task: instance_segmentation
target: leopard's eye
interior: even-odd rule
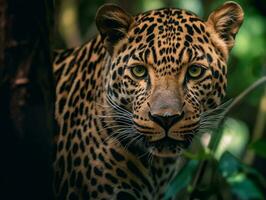
[[[140,65],[136,65],[138,66],[135,66],[131,68],[131,72],[135,77],[141,79],[139,78],[144,78],[147,74],[147,70],[144,66]]]
[[[189,68],[187,73],[188,73],[189,78],[195,79],[201,77],[205,71],[206,70],[202,67],[198,65],[191,65]]]

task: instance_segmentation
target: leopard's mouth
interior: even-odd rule
[[[180,155],[183,149],[187,149],[190,145],[191,144],[190,140],[178,140],[172,139],[168,137],[163,137],[165,138],[155,141],[151,142],[150,141],[148,145],[150,150],[150,153],[156,156],[161,157],[174,157]]]

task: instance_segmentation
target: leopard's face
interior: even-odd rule
[[[112,16],[104,15],[109,23],[109,28],[113,27],[109,34],[101,29],[102,22],[98,20],[98,26],[105,41],[106,46],[112,57],[107,89],[107,99],[112,108],[112,112],[118,127],[117,137],[121,139],[128,138],[144,148],[149,152],[155,155],[165,157],[178,155],[181,149],[188,147],[194,135],[201,131],[205,125],[204,113],[211,108],[217,107],[225,95],[227,66],[226,62],[229,51],[232,47],[234,38],[243,19],[242,9],[236,4],[228,3],[221,8],[211,14],[208,21],[204,22],[195,15],[184,10],[174,9],[163,9],[147,12],[132,18],[118,8]],[[116,10],[113,6],[110,10]]]

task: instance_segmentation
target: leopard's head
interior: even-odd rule
[[[106,88],[108,102],[112,108],[112,114],[110,114],[117,123],[117,133],[115,137],[122,140],[127,138],[126,142],[140,144],[144,146],[146,150],[155,155],[167,157],[177,155],[180,149],[187,148],[193,136],[202,130],[207,119],[203,117],[205,112],[218,106],[225,95],[227,66],[226,62],[230,51],[234,44],[235,37],[243,21],[243,11],[237,3],[228,2],[211,13],[206,21],[201,20],[198,16],[185,10],[171,8],[148,11],[133,17],[116,5],[105,5],[99,9],[96,19],[96,23],[104,45],[111,58],[110,71]]]

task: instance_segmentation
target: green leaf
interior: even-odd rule
[[[228,177],[233,175],[239,171],[240,169],[240,165],[241,165],[239,160],[230,153],[229,152],[225,152],[222,156],[219,163],[219,169],[224,177]]]
[[[168,199],[174,196],[179,192],[186,187],[187,187],[191,180],[195,170],[198,164],[198,161],[196,160],[191,160],[184,166],[175,178],[170,184],[165,194],[164,199]]]
[[[254,169],[246,165],[245,165],[237,158],[232,154],[228,152],[225,152],[222,156],[219,163],[219,170],[224,177],[225,177],[231,188],[231,191],[242,200],[257,199],[263,199],[263,195],[259,188],[265,186],[265,181],[262,175]]]
[[[227,179],[228,182],[231,186],[232,192],[236,195],[242,200],[257,199],[263,199],[263,195],[256,185],[255,185],[253,181],[248,178],[244,173],[238,173],[233,176],[232,176]]]
[[[188,151],[184,151],[183,154],[186,157],[193,160],[208,160],[212,158],[213,158],[213,157],[209,149],[205,148],[202,148],[196,153]]]

